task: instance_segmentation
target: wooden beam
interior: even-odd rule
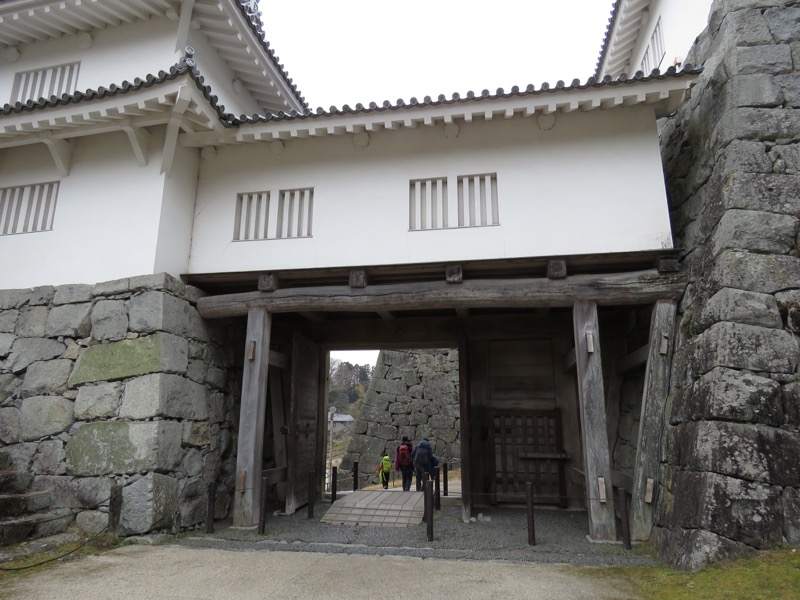
[[[574,303],[573,314],[578,391],[583,440],[583,453],[590,535],[594,541],[616,541],[616,528],[609,449],[606,428],[605,400],[597,312],[597,305],[592,301],[579,300]]]
[[[275,463],[277,468],[285,470],[288,464],[287,457],[287,435],[288,429],[286,421],[286,404],[284,392],[283,378],[277,367],[270,367],[271,372],[269,379],[271,414],[271,425],[273,437],[273,451]],[[288,478],[285,473],[283,480],[275,483],[281,483]]]
[[[190,103],[192,94],[191,89],[188,85],[181,85],[178,89],[173,110],[166,128],[162,157],[162,163],[161,172],[170,175],[175,153],[177,146],[177,140],[183,120],[183,115]]]
[[[670,367],[673,348],[677,304],[671,301],[660,301],[655,304],[651,321],[650,341],[641,410],[636,457],[634,467],[631,519],[631,535],[633,540],[644,540],[649,538],[652,529],[657,487],[653,484],[658,480],[660,453],[669,383]]]
[[[462,520],[468,523],[472,512],[471,479],[472,467],[470,458],[471,442],[470,430],[471,424],[471,409],[469,367],[469,350],[467,337],[462,335],[459,339],[458,348],[459,356],[459,379],[460,431],[462,466],[461,484],[462,488]]]
[[[419,310],[443,308],[529,308],[533,306],[569,306],[574,300],[593,301],[599,304],[644,304],[661,299],[678,299],[684,292],[687,277],[680,273],[660,275],[654,270],[600,275],[577,275],[558,280],[544,278],[492,280],[468,280],[457,286],[441,281],[415,283],[376,285],[360,289],[347,286],[333,286],[283,289],[267,294],[256,292],[204,297],[198,300],[198,310],[205,319],[245,315],[251,307],[265,307],[271,312],[327,311],[346,311],[371,312],[397,310]]]
[[[41,141],[47,146],[56,167],[59,173],[62,177],[68,176],[70,171],[73,152],[73,148],[71,143],[63,139],[56,139],[48,137],[41,137]]]
[[[191,23],[195,0],[182,0],[180,8],[180,14],[176,39],[176,52],[183,52],[184,48],[188,42],[189,31]]]
[[[392,320],[395,318],[394,314],[390,311],[377,311],[377,313],[382,319],[387,320]]]
[[[284,369],[288,367],[288,360],[285,355],[276,351],[270,350],[269,353],[269,367],[275,367],[280,369]]]
[[[625,356],[617,362],[616,369],[616,373],[622,374],[639,367],[646,365],[648,358],[650,348],[649,345],[645,345]]]
[[[139,166],[143,167],[148,164],[148,154],[151,135],[143,128],[130,125],[121,127],[127,136]]]
[[[266,407],[266,395],[268,374],[269,350],[272,316],[263,308],[252,308],[248,313],[246,336],[246,347],[254,348],[251,360],[246,353],[243,370],[242,399],[240,413],[237,454],[237,479],[242,485],[237,487],[234,497],[234,525],[248,527],[258,523],[261,486],[260,480],[263,451],[263,441]]]

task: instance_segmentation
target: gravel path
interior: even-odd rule
[[[588,519],[586,512],[539,509],[535,513],[537,546],[527,545],[526,512],[523,508],[496,507],[484,509],[480,520],[467,524],[461,523],[461,506],[442,506],[442,510],[434,514],[434,542],[427,542],[425,525],[402,528],[326,525],[319,522],[329,504],[316,505],[314,519],[307,519],[307,511],[303,510],[291,516],[269,516],[265,536],[259,536],[254,529],[240,529],[217,523],[215,535],[197,531],[185,535],[177,543],[187,546],[240,550],[270,550],[316,552],[340,554],[384,555],[445,559],[500,560],[540,563],[563,563],[592,566],[631,565],[654,565],[654,559],[639,546],[628,552],[619,544],[597,544],[587,541]]]

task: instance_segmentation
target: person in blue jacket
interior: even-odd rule
[[[439,464],[439,460],[434,453],[428,438],[423,438],[414,450],[412,454],[412,460],[416,476],[416,490],[419,491],[423,490],[424,483],[429,477],[433,479],[435,467]]]

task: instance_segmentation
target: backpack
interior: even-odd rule
[[[418,446],[416,452],[414,463],[415,467],[422,468],[422,469],[427,468],[430,456],[430,451],[428,447],[422,446]]]
[[[384,456],[382,459],[382,464],[381,464],[383,472],[386,473],[390,473],[392,468],[391,461],[391,460],[388,456]]]
[[[412,465],[408,444],[401,444],[398,449],[398,464],[402,467],[407,467]]]

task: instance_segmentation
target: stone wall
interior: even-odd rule
[[[460,443],[458,351],[444,350],[380,351],[366,397],[357,418],[348,450],[342,462],[342,471],[351,468],[355,459],[362,463],[361,473],[369,473],[379,461],[383,451],[387,450],[393,458],[395,449],[405,434],[414,444],[425,437],[429,439],[436,454],[446,460],[460,459]]]
[[[798,378],[800,315],[800,243],[797,236],[800,199],[800,6],[789,0],[715,0],[707,30],[699,39],[687,60],[705,67],[689,103],[662,124],[662,145],[677,246],[685,249],[682,260],[691,282],[680,306],[679,329],[673,369],[655,540],[660,554],[682,568],[695,569],[718,557],[753,554],[757,549],[800,543],[800,384]]]
[[[53,490],[53,508],[75,508],[79,525],[93,532],[107,523],[107,500],[113,483],[123,484],[122,530],[130,534],[190,527],[205,520],[208,483],[220,482],[215,510],[218,518],[226,515],[229,505],[228,485],[235,471],[235,429],[238,419],[242,360],[234,350],[243,346],[243,324],[237,321],[204,322],[194,307],[202,292],[163,274],[88,285],[71,285],[0,291],[0,455],[16,469],[33,473],[32,490]]]

